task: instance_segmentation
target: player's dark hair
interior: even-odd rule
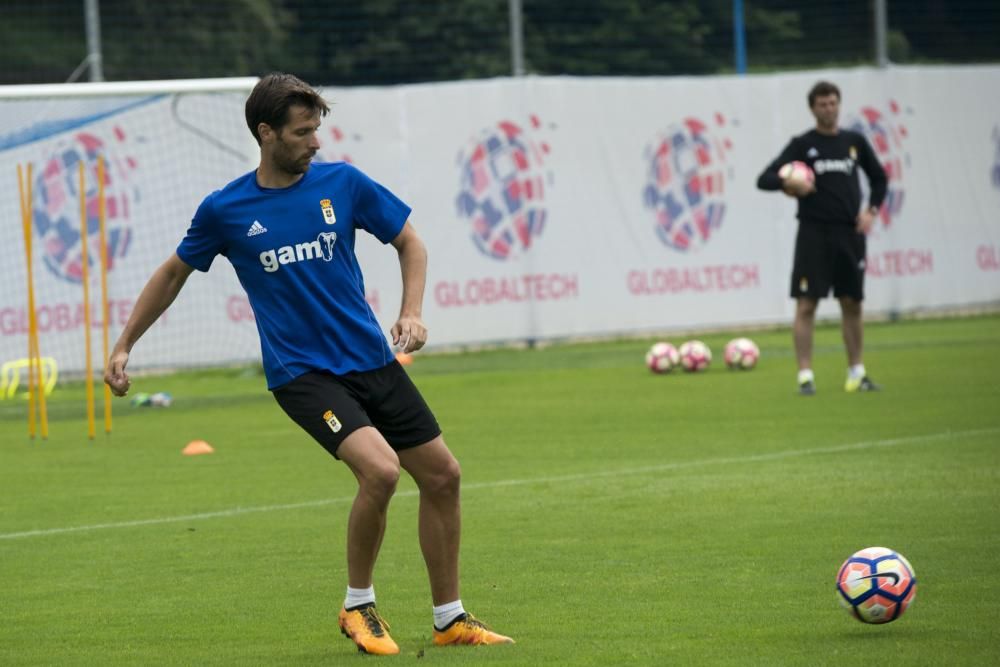
[[[809,107],[812,108],[816,99],[817,98],[835,95],[839,101],[841,97],[840,89],[833,83],[826,81],[819,81],[810,89],[808,96]]]
[[[278,132],[288,122],[288,108],[294,105],[303,106],[324,116],[329,112],[329,106],[319,93],[299,78],[291,74],[275,72],[265,75],[255,86],[246,102],[245,114],[248,127],[259,145],[261,141],[258,129],[259,123],[265,123]]]

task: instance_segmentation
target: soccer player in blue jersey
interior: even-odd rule
[[[395,358],[365,298],[363,278],[354,250],[356,232],[364,230],[397,250],[404,290],[400,314],[388,333],[404,354],[422,348],[428,333],[421,317],[427,258],[425,246],[408,220],[411,208],[349,163],[312,163],[319,146],[316,132],[330,107],[312,87],[290,74],[269,74],[260,80],[246,101],[246,123],[260,146],[260,167],[204,198],[176,252],[152,274],[110,355],[105,380],[117,396],[126,395],[130,382],[125,369],[133,346],[174,300],[193,270],[207,271],[216,255],[224,255],[233,266],[254,310],[267,384],[283,410],[330,453],[349,467],[359,483],[347,524],[348,591],[338,618],[341,631],[366,653],[394,654],[400,651],[375,607],[373,572],[384,533],[388,506],[403,467],[419,487],[419,540],[431,583],[435,645],[512,643],[513,639],[493,632],[464,610],[459,594],[460,470],[429,407]]]

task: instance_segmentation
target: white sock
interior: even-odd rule
[[[435,628],[441,630],[458,617],[466,613],[460,599],[442,605],[433,607],[434,623]]]
[[[814,375],[812,369],[803,369],[798,371],[798,384],[803,384],[807,382],[814,382]]]
[[[344,609],[351,609],[367,604],[374,604],[375,600],[375,595],[373,585],[363,589],[353,588],[348,585],[344,605]]]
[[[859,379],[863,378],[866,374],[866,372],[864,364],[858,364],[849,367],[848,371],[848,375],[850,379]]]

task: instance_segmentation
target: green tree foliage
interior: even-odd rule
[[[64,82],[69,77],[86,56],[83,3],[79,2],[61,12],[50,13],[45,6],[53,3],[35,3],[19,0],[4,5],[0,17],[0,83],[27,83]]]
[[[208,2],[197,0],[101,0],[106,78],[119,80],[140,79],[242,76],[268,68],[286,49],[287,26],[291,18],[278,4],[269,0],[215,0]]]
[[[337,84],[379,84],[488,77],[509,74],[508,0],[461,0],[413,2],[398,0],[370,0],[348,3],[318,3],[300,0],[286,0],[283,5],[298,18],[291,30],[295,52],[286,53],[287,62],[300,61],[286,68],[302,72],[309,80]]]
[[[726,23],[718,24],[713,21],[712,10],[718,2],[702,3],[692,0],[665,2],[650,0],[530,0],[525,3],[526,60],[529,70],[547,74],[608,75],[622,74],[641,75],[713,72],[731,59],[731,50],[724,53],[722,46],[730,41]]]
[[[114,80],[258,75],[273,70],[292,71],[319,85],[373,85],[505,76],[511,73],[509,1],[503,0],[100,0],[105,77]],[[551,75],[641,76],[732,72],[734,62],[732,0],[522,0],[525,66],[529,73]],[[872,0],[826,0],[806,4],[798,0],[744,0],[749,67],[764,70],[871,63],[874,55]],[[895,62],[1000,61],[1000,4],[993,0],[889,0],[890,56]],[[86,57],[83,0],[4,0],[0,26],[0,83],[64,82]]]

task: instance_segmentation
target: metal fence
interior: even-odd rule
[[[0,22],[0,83],[45,83],[92,79],[127,80],[258,75],[271,70],[292,71],[319,85],[372,85],[504,76],[520,73],[620,76],[731,73],[744,66],[751,72],[879,63],[1000,62],[1000,4],[994,0],[821,0],[806,3],[783,0],[371,0],[171,0],[6,0]]]

